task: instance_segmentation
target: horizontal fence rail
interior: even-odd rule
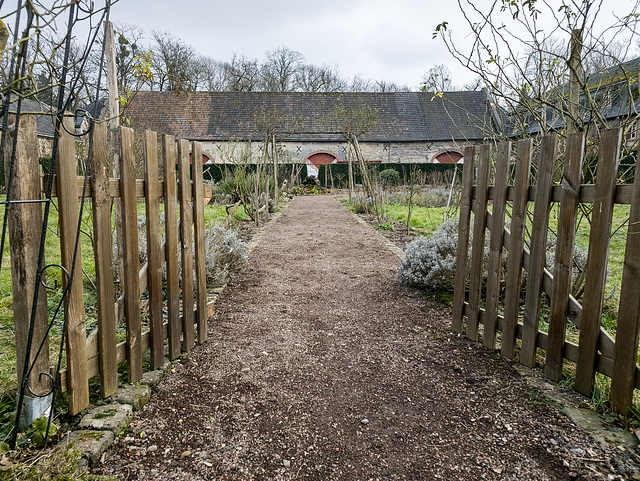
[[[610,129],[602,132],[594,184],[580,184],[585,154],[585,139],[582,133],[572,134],[566,141],[566,150],[562,160],[562,181],[558,184],[553,182],[559,139],[554,134],[541,138],[537,158],[533,160],[533,140],[520,140],[515,149],[511,142],[499,143],[495,156],[489,144],[466,149],[460,212],[452,329],[476,341],[482,336],[483,346],[499,350],[511,360],[517,353],[522,364],[534,367],[539,349],[544,351],[546,377],[557,381],[562,377],[564,359],[576,363],[575,390],[589,396],[594,388],[596,371],[611,378],[610,403],[618,411],[626,415],[631,407],[634,389],[640,387],[640,369],[637,364],[640,311],[640,172],[636,173],[633,185],[616,184],[617,169],[620,158],[621,129]],[[615,340],[601,325],[614,204],[631,204],[629,218]],[[587,259],[585,270],[586,282],[582,304],[571,295],[572,259],[581,204],[593,207]],[[550,210],[555,203],[558,209],[555,258],[551,267],[545,266]],[[548,332],[540,331],[541,305],[543,295],[549,299]],[[579,343],[566,341],[567,320],[571,320],[579,331]],[[532,218],[527,216],[530,201],[534,203]],[[510,224],[506,227],[506,211],[510,212]],[[510,163],[515,163],[509,184]],[[526,286],[523,291],[523,273],[526,273]],[[532,171],[536,172],[534,186],[532,180]],[[494,186],[488,181],[492,172]],[[488,259],[485,254],[488,239]]]

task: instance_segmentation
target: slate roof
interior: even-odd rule
[[[21,106],[21,111],[23,115],[36,115],[36,127],[38,136],[52,138],[54,137],[55,130],[54,121],[54,108],[41,102],[28,99],[22,99]],[[13,96],[8,110],[14,114],[17,110],[17,98]]]
[[[392,142],[474,140],[481,140],[487,136],[487,131],[493,120],[486,91],[444,92],[441,96],[426,92],[359,93],[298,93],[240,92],[197,92],[188,94],[143,91],[136,94],[124,113],[134,128],[148,128],[181,138],[204,141],[224,141],[234,138],[240,140],[261,140],[266,130],[262,119],[271,118],[280,141],[342,141],[341,127],[335,119],[336,105],[341,103],[347,113],[364,109],[377,109],[376,121],[373,127],[359,138],[363,141]]]
[[[590,93],[596,104],[600,106],[600,113],[604,119],[611,120],[640,114],[640,93],[639,89],[640,57],[629,61],[589,75],[585,80],[589,88]],[[547,127],[553,130],[558,130],[564,127],[564,119],[553,115],[553,109],[547,108]],[[591,121],[592,113],[586,107],[586,96],[581,92],[580,97],[582,121],[586,123]],[[540,122],[534,118],[526,129],[528,134],[536,134],[541,131]],[[568,85],[564,85],[560,95],[561,101],[565,100],[568,93]]]

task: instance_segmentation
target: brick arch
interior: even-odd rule
[[[328,164],[337,163],[338,159],[337,155],[330,151],[324,150],[317,150],[308,155],[304,160],[305,165],[312,164],[317,167]]]
[[[463,154],[458,150],[454,149],[442,150],[432,157],[432,163],[445,163],[454,164],[459,162],[463,158]]]

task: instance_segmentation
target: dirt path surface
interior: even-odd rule
[[[591,440],[534,392],[512,368],[512,364],[450,332],[450,312],[421,292],[395,283],[398,258],[386,248],[384,239],[368,226],[360,224],[333,197],[298,197],[266,232],[251,256],[249,268],[234,279],[218,300],[215,317],[209,320],[210,340],[177,363],[95,471],[128,480],[211,479],[254,480],[336,480],[621,479],[609,469],[610,459]]]

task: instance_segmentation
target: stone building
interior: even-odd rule
[[[266,138],[275,139],[281,163],[306,163],[311,175],[314,167],[324,164],[347,162],[347,146],[344,133],[349,128],[356,132],[363,155],[368,162],[415,163],[460,162],[466,145],[479,143],[494,136],[498,118],[485,91],[442,92],[330,93],[208,92],[182,93],[144,91],[136,94],[123,114],[135,129],[147,128],[179,138],[201,141],[204,151],[215,163],[232,161],[232,152],[245,151],[252,162],[262,156]]]

